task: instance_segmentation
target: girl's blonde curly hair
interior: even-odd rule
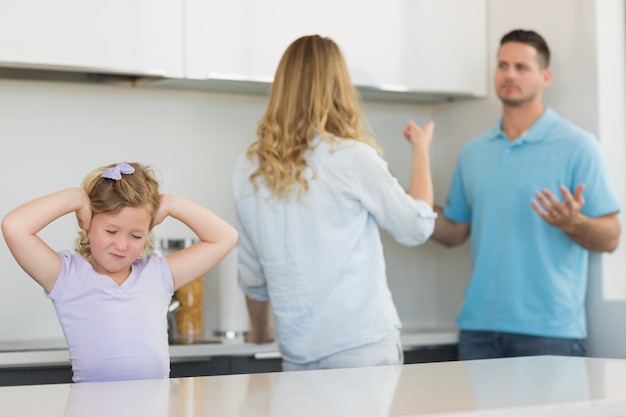
[[[106,171],[119,165],[113,164],[98,168],[89,173],[83,181],[82,186],[86,191],[90,199],[92,215],[100,213],[116,213],[126,207],[138,208],[139,207],[147,207],[152,220],[159,206],[159,185],[153,170],[148,166],[134,162],[127,164],[134,168],[134,173],[121,175],[120,180],[105,178],[101,175]],[[75,252],[88,258],[91,256],[89,231],[81,229],[75,242]],[[152,234],[150,234],[143,252],[142,257],[154,249],[154,241]]]

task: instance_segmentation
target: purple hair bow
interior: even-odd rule
[[[114,167],[108,169],[102,173],[101,177],[118,181],[121,180],[123,174],[127,175],[135,172],[135,169],[129,164],[124,162],[118,164]]]

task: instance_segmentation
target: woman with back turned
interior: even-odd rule
[[[266,112],[258,125],[257,139],[237,162],[233,182],[239,226],[239,283],[245,293],[251,320],[250,342],[261,343],[273,340],[273,331],[269,325],[270,302],[276,322],[277,340],[283,359],[283,370],[298,370],[400,364],[403,358],[399,335],[401,325],[387,282],[379,226],[404,245],[420,245],[428,239],[434,228],[433,195],[428,154],[434,127],[431,121],[422,128],[409,121],[403,134],[412,147],[411,183],[408,194],[390,173],[375,140],[367,135],[357,95],[338,45],[331,39],[313,35],[299,38],[288,47],[279,64],[272,87]]]

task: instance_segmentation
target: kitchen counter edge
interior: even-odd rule
[[[202,358],[208,358],[216,356],[232,356],[281,357],[276,343],[262,344],[256,344],[244,343],[242,338],[229,340],[225,339],[220,343],[206,343],[170,345],[170,357],[172,362],[178,362]],[[41,347],[30,350],[0,350],[0,368],[19,367],[61,366],[70,364],[68,349],[64,346],[56,346],[51,348]],[[428,330],[403,333],[401,339],[404,351],[434,346],[455,345],[458,341],[458,332],[454,330]]]

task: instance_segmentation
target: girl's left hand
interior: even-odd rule
[[[168,194],[160,194],[159,198],[160,200],[159,206],[154,216],[150,229],[154,228],[156,226],[162,222],[165,218],[169,216],[170,212],[169,208],[171,203],[171,196]]]

